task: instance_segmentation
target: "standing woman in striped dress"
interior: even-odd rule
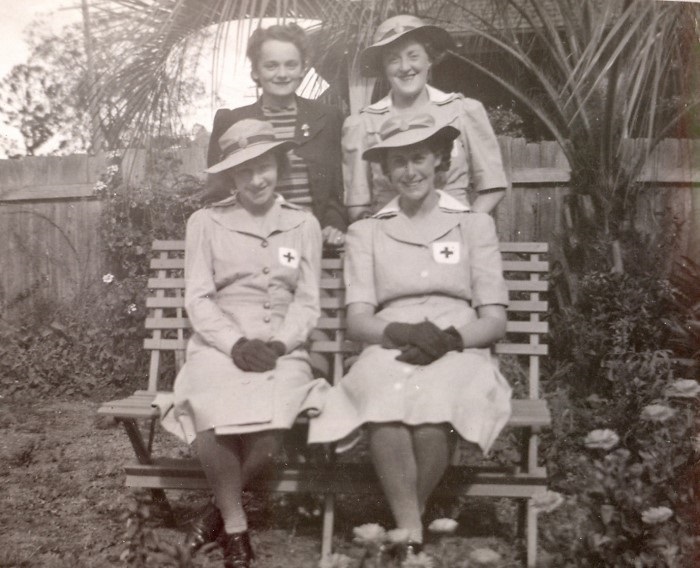
[[[343,117],[338,109],[318,102],[300,97],[295,94],[308,69],[309,57],[308,41],[304,29],[293,23],[255,29],[249,40],[246,54],[250,61],[252,77],[263,93],[254,104],[234,109],[219,109],[215,115],[207,158],[209,168],[221,159],[217,139],[233,124],[243,119],[252,118],[271,122],[278,140],[294,140],[298,147],[289,152],[290,172],[278,182],[277,190],[288,202],[308,208],[320,222],[325,244],[338,247],[343,244],[347,222],[343,199],[342,163],[340,140]],[[229,189],[220,176],[213,174],[208,179],[210,199],[229,197]]]

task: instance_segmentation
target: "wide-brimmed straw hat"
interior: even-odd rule
[[[403,37],[411,36],[420,41],[429,42],[437,51],[444,51],[455,46],[453,39],[447,31],[435,25],[428,25],[419,18],[411,15],[397,15],[386,20],[378,26],[373,39],[373,43],[362,51],[359,58],[361,74],[370,77],[379,76],[383,73],[382,60],[382,51],[384,47]]]
[[[441,138],[448,142],[453,141],[459,134],[459,129],[449,125],[437,125],[434,117],[426,112],[409,117],[398,116],[390,118],[381,125],[379,132],[380,141],[362,153],[362,158],[369,161],[380,161],[383,155],[387,149],[409,146],[435,138]]]
[[[277,140],[272,126],[269,122],[253,119],[244,119],[235,123],[221,135],[218,141],[222,156],[222,160],[204,171],[208,173],[217,173],[242,164],[274,149],[287,150],[297,146],[297,143],[291,140]]]

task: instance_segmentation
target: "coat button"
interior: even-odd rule
[[[427,270],[425,270],[420,273],[420,275],[423,279],[424,278],[428,277],[429,274]]]
[[[268,267],[264,267],[262,271],[265,274],[269,274],[270,270],[270,268]]]
[[[271,307],[271,306],[270,302],[265,302],[263,305],[264,309],[270,309]]]
[[[271,320],[270,316],[265,316],[263,319],[263,320],[265,323],[269,323]]]
[[[266,240],[264,240],[261,242],[261,246],[264,248],[268,246],[269,244],[270,243]]]

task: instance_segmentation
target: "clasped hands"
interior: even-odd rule
[[[263,372],[272,370],[275,366],[278,358],[286,353],[286,347],[284,343],[280,341],[275,341],[265,342],[259,339],[248,339],[244,337],[236,342],[231,350],[231,356],[235,365],[243,371],[250,372]]]
[[[397,356],[396,360],[415,365],[427,365],[440,358],[451,350],[462,351],[464,347],[462,337],[453,325],[443,331],[433,323],[428,320],[414,324],[397,322],[393,322],[387,325],[383,332],[382,347],[389,349],[400,349],[401,353]]]

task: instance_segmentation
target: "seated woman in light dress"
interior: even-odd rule
[[[296,142],[277,140],[272,126],[264,121],[243,118],[224,131],[219,140],[221,160],[206,171],[227,174],[233,196],[194,213],[187,223],[185,265],[185,306],[194,331],[187,348],[187,360],[174,384],[175,414],[187,438],[192,440],[215,498],[194,523],[185,543],[191,552],[221,536],[226,568],[248,568],[253,558],[241,494],[247,482],[269,464],[280,448],[283,430],[290,428],[300,412],[318,407],[327,382],[313,379],[305,343],[320,314],[319,291],[322,238],[319,223],[311,213],[282,199],[274,190],[288,151]]]
[[[340,441],[339,448],[349,447],[363,425],[368,434],[372,460],[398,528],[408,530],[409,540],[399,551],[402,558],[421,550],[423,539],[421,519],[427,500],[447,469],[455,434],[487,451],[509,418],[511,389],[493,362],[489,348],[505,334],[507,293],[493,219],[488,214],[471,212],[468,207],[435,187],[436,177],[449,168],[451,142],[460,134],[455,127],[436,125],[432,114],[392,117],[380,127],[379,142],[363,153],[364,159],[379,163],[399,195],[372,217],[352,224],[347,235],[345,272],[348,337],[363,343],[365,348],[346,376],[328,392],[323,414],[311,421],[310,443]]]

